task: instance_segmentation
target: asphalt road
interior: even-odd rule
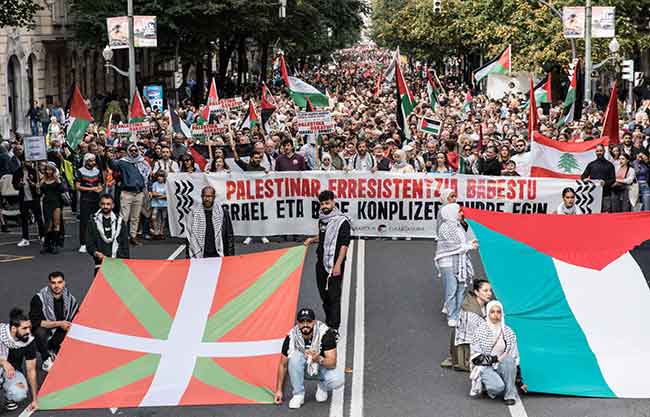
[[[363,242],[365,257],[358,257],[360,242],[355,242],[354,255],[349,261],[351,271],[348,324],[342,335],[346,345],[346,383],[343,402],[316,403],[313,399],[315,382],[307,382],[307,403],[298,411],[289,410],[286,406],[211,406],[207,407],[119,409],[114,415],[129,417],[212,417],[221,416],[244,417],[307,416],[314,417],[431,417],[503,417],[650,417],[650,401],[643,400],[590,399],[529,394],[523,398],[523,409],[510,410],[500,402],[487,399],[470,399],[468,374],[439,368],[439,364],[446,354],[449,336],[446,322],[441,314],[441,281],[434,276],[433,264],[434,242],[421,240],[407,241],[368,240]],[[44,285],[49,271],[63,270],[69,287],[79,296],[83,296],[89,288],[92,278],[92,263],[89,256],[77,253],[76,224],[68,225],[65,251],[57,255],[40,255],[36,242],[26,249],[14,246],[20,237],[15,227],[10,234],[0,233],[0,297],[4,301],[0,307],[0,321],[4,321],[13,306],[28,307],[29,300],[36,290]],[[311,306],[322,316],[314,275],[315,249],[311,248],[308,252],[302,279],[299,306]],[[144,246],[133,249],[133,257],[148,259],[166,259],[177,249],[181,242],[169,240],[162,242],[147,242]],[[355,311],[359,261],[365,267],[363,293],[365,322],[361,325],[355,322],[357,315]],[[50,416],[109,417],[113,415],[108,409],[39,413],[35,416]],[[255,244],[248,246],[237,245],[237,253],[245,253],[297,244],[276,240],[269,245]],[[360,355],[356,347],[362,340],[365,347]],[[478,275],[483,271],[479,261],[475,259]],[[363,410],[363,414],[349,412],[351,408]],[[18,416],[19,412],[1,414],[12,417]],[[355,326],[361,330],[358,335],[354,333]],[[364,376],[360,390],[359,376]],[[352,382],[355,374],[357,379],[354,388]],[[284,390],[289,397],[288,385]]]

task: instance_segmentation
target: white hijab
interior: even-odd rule
[[[453,222],[458,223],[459,221],[460,205],[456,203],[452,203],[446,204],[440,209],[440,215],[443,222]]]
[[[496,300],[493,300],[487,303],[486,309],[487,317],[486,321],[491,330],[496,334],[497,334],[505,328],[505,314],[502,303]],[[500,323],[493,323],[489,316],[490,312],[494,307],[500,307],[502,314]]]

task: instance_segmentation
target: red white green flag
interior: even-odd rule
[[[69,119],[70,117],[68,128],[66,134],[66,140],[70,149],[75,149],[82,140],[90,123],[94,120],[93,119],[87,107],[78,87],[75,85],[70,105]]]
[[[145,118],[145,112],[143,103],[140,95],[138,90],[136,89],[134,96],[132,100],[128,115],[129,123],[134,123],[143,122]]]
[[[411,93],[401,70],[399,62],[397,62],[395,66],[396,89],[397,109],[397,120],[398,126],[402,131],[405,138],[410,139],[411,133],[408,124],[408,117],[413,113],[415,105],[415,100],[412,93]]]
[[[505,74],[510,73],[511,69],[511,46],[509,45],[499,56],[492,60],[487,63],[478,69],[474,71],[474,78],[477,84],[478,83],[485,78],[490,74]]]
[[[87,295],[38,396],[40,409],[65,409],[230,404],[272,403],[283,340],[293,325],[305,252],[303,246],[232,257],[184,260],[134,260],[106,259]]]
[[[262,127],[265,133],[270,133],[271,129],[270,123],[272,114],[274,113],[277,107],[276,102],[272,94],[267,87],[264,82],[262,85],[261,110]]]
[[[238,130],[244,129],[248,129],[252,130],[254,126],[258,123],[258,116],[254,105],[253,100],[249,100],[249,106],[247,111],[238,127]]]
[[[552,73],[549,72],[546,79],[539,84],[535,88],[535,99],[537,105],[543,104],[552,103]]]

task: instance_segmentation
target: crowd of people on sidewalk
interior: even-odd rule
[[[30,246],[30,224],[35,224],[43,254],[57,254],[64,245],[66,207],[79,221],[79,251],[91,255],[98,269],[105,257],[129,258],[131,246],[140,246],[143,240],[168,239],[166,184],[168,174],[201,172],[226,174],[235,171],[266,173],[309,170],[414,173],[433,175],[527,176],[530,168],[530,147],[527,124],[526,97],[513,95],[495,101],[450,77],[444,78],[434,103],[427,91],[428,69],[417,63],[404,72],[418,103],[401,131],[397,118],[393,82],[381,82],[385,69],[389,64],[391,54],[364,44],[335,54],[335,63],[302,67],[295,73],[328,95],[336,132],[317,136],[298,134],[296,123],[297,106],[281,86],[280,75],[268,84],[275,98],[275,109],[267,127],[260,123],[239,129],[245,108],[216,116],[226,131],[201,138],[201,145],[210,145],[210,156],[201,156],[196,140],[173,128],[168,110],[146,107],[149,130],[125,137],[97,124],[90,125],[83,140],[73,148],[66,142],[65,118],[59,104],[48,110],[36,103],[29,113],[32,133],[47,136],[47,161],[27,162],[20,134],[0,142],[0,226],[5,233],[11,224],[5,210],[15,198],[22,238],[17,246]],[[450,356],[442,365],[472,372],[472,395],[485,389],[490,397],[503,396],[507,404],[514,402],[517,386],[526,389],[517,372],[518,357],[515,333],[506,325],[504,307],[494,299],[488,280],[475,280],[469,255],[479,244],[469,239],[455,195],[447,190],[437,222],[438,243],[435,263],[444,285],[444,309],[451,333]],[[340,323],[340,280],[350,237],[350,222],[334,208],[334,194],[320,195],[319,235],[305,242],[319,244],[316,274],[326,320],[318,323],[312,310],[302,310],[282,352],[287,359],[278,370],[281,382],[288,371],[294,390],[293,408],[298,408],[305,399],[299,370],[315,363],[333,370],[331,349]],[[604,181],[603,212],[650,210],[649,174],[650,101],[641,102],[631,120],[621,120],[621,145],[598,146],[594,161],[589,164],[581,177]],[[9,381],[18,376],[18,357],[26,359],[30,386],[36,352],[40,352],[44,370],[51,365],[57,346],[74,314],[63,295],[64,310],[55,289],[63,273],[51,278],[40,299],[42,316],[13,310],[9,324],[0,329],[0,363]],[[219,197],[211,186],[202,190],[202,204],[193,211],[187,239],[188,258],[234,255],[234,238],[229,215],[216,203]],[[581,118],[560,127],[561,102],[540,112],[540,132],[558,142],[586,142],[600,136],[603,111],[587,105]],[[179,118],[192,125],[204,113],[205,105],[186,101],[177,106]],[[317,399],[327,398],[326,393],[338,385],[341,376],[322,371]],[[563,202],[557,209],[557,214],[576,214],[574,189],[563,190]],[[439,135],[431,135],[418,128],[418,119],[429,116],[443,122]],[[26,391],[24,379],[2,387],[17,402]],[[261,84],[242,90],[242,98],[258,101]],[[237,154],[243,144],[252,149],[247,156]],[[294,351],[309,355],[291,361]],[[33,337],[38,343],[27,349]],[[282,399],[281,386],[275,400]],[[321,350],[306,349],[311,344]]]

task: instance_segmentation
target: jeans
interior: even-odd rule
[[[307,362],[305,355],[302,352],[296,351],[288,358],[288,372],[293,390],[292,391],[293,395],[304,395],[304,385],[305,373]],[[344,383],[344,375],[342,369],[337,368],[331,369],[319,366],[319,372],[320,386],[324,391],[328,392],[341,387]]]
[[[168,216],[167,207],[153,207],[152,210],[151,222],[153,226],[151,227],[152,231],[151,232],[153,235],[164,236],[166,226],[168,221],[167,218]]]
[[[463,282],[459,282],[453,270],[453,267],[439,267],[443,282],[444,294],[444,304],[447,309],[447,320],[454,320],[458,321],[464,296],[465,286]]]
[[[4,369],[0,367],[0,375],[2,382],[2,388],[5,394],[5,399],[9,401],[18,402],[22,401],[27,397],[28,391],[28,385],[24,375],[20,372],[16,370],[14,377],[10,379],[6,377],[2,377]]]
[[[122,190],[120,194],[120,213],[124,221],[129,223],[130,238],[136,238],[139,224],[140,214],[142,208],[144,197],[144,193],[142,192],[136,193]]]
[[[639,182],[639,201],[642,203],[641,210],[646,211],[650,211],[650,185],[646,182]]]
[[[38,120],[31,119],[30,122],[30,124],[32,136],[39,136],[39,124]]]
[[[481,373],[481,380],[489,396],[493,399],[499,395],[503,395],[505,399],[515,399],[516,395],[516,390],[515,381],[517,373],[517,367],[513,359],[509,356],[497,364],[496,370],[492,367],[486,367]]]
[[[28,240],[29,238],[29,218],[30,210],[34,217],[38,227],[39,238],[45,236],[44,224],[41,206],[39,200],[25,201],[22,198],[19,202],[22,238]]]

